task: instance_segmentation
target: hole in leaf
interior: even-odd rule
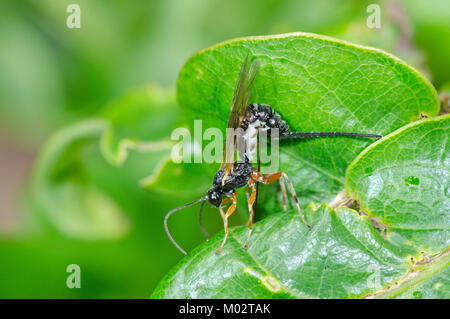
[[[420,181],[421,180],[417,177],[413,176],[409,176],[405,178],[405,181],[406,185],[411,186],[415,186],[419,185]]]

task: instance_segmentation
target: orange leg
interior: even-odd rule
[[[224,199],[223,197],[221,204],[223,204],[227,203],[232,202],[232,198],[225,197]]]
[[[253,179],[251,178],[250,178],[248,183],[248,187],[246,190],[247,202],[248,200],[249,219],[248,223],[249,225],[249,231],[248,236],[246,242],[243,249],[247,249],[249,240],[253,229],[253,219],[254,215],[253,206],[256,199],[256,185]],[[252,192],[249,196],[249,191],[251,188]]]
[[[223,210],[222,206],[219,206],[219,210],[222,216],[224,224],[225,235],[222,243],[218,250],[217,249],[216,254],[220,253],[227,239],[228,235],[228,217],[235,211],[237,203],[237,194],[235,190],[231,195],[231,199],[232,203],[225,214]]]
[[[311,227],[307,222],[299,205],[297,196],[296,195],[295,190],[290,180],[287,175],[283,172],[279,172],[270,174],[265,174],[263,175],[256,170],[254,168],[251,177],[255,180],[262,183],[267,184],[275,181],[279,179],[284,178],[284,179],[288,185],[292,198],[292,200],[298,211],[303,221],[308,228],[311,229]],[[283,184],[282,191],[283,192],[284,185]]]

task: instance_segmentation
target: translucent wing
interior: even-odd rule
[[[235,159],[235,155],[236,147],[241,143],[243,143],[242,134],[242,130],[237,130],[241,125],[245,117],[246,112],[250,99],[254,83],[259,67],[259,60],[254,60],[247,68],[248,60],[248,54],[242,64],[240,72],[235,86],[228,124],[228,129],[226,133],[226,141],[223,153],[223,159],[221,168],[225,167],[225,172],[224,177],[226,177],[232,170]]]

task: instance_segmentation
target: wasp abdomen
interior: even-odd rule
[[[244,122],[244,129],[247,129],[251,124],[258,123],[259,128],[267,129],[269,134],[271,129],[274,128],[280,129],[279,130],[280,135],[284,133],[289,131],[289,127],[279,114],[272,109],[269,105],[265,104],[261,104],[253,103],[248,106],[248,110],[246,115],[246,119]]]
[[[289,132],[289,127],[284,120],[282,120],[280,115],[272,109],[269,105],[253,103],[248,106],[246,115],[242,127],[245,131],[244,138],[246,142],[246,146],[245,155],[251,163],[256,156],[257,142],[257,136],[259,130],[267,131],[268,135],[271,135],[273,129],[279,129],[278,134],[281,136]]]

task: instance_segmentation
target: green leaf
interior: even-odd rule
[[[129,297],[137,298],[145,296],[154,288],[161,278],[180,257],[165,238],[163,223],[164,216],[172,207],[184,204],[188,199],[180,197],[161,196],[159,192],[147,192],[140,187],[139,180],[151,172],[157,174],[160,161],[168,155],[169,149],[149,150],[148,145],[166,141],[178,117],[179,110],[176,106],[173,91],[151,86],[135,90],[103,108],[96,118],[72,125],[54,134],[41,151],[32,182],[27,214],[32,220],[25,232],[11,238],[3,236],[0,240],[0,255],[9,257],[2,260],[0,272],[9,274],[3,282],[0,296],[33,298],[34,297],[83,298],[102,297],[106,298]],[[61,269],[64,274],[67,265],[75,262],[82,266],[85,289],[67,289],[66,285],[61,285]],[[197,220],[187,213],[177,216],[178,225],[174,225],[171,230],[179,233],[184,229],[197,229]],[[204,238],[198,231],[183,243],[188,247],[193,247]],[[29,275],[26,292],[17,283],[24,279],[24,272]],[[131,149],[127,146],[121,149],[124,140],[136,142]],[[148,272],[148,264],[153,264],[152,271]],[[26,268],[31,264],[33,269],[27,272]],[[154,263],[156,254],[160,260]],[[105,133],[112,138],[106,140]]]
[[[242,249],[248,230],[244,227],[236,227],[231,232],[231,236],[220,256],[214,254],[223,237],[223,232],[191,253],[172,270],[155,290],[153,297],[158,298],[253,298],[283,297],[298,298],[312,297],[327,298],[372,297],[427,297],[437,296],[448,298],[450,294],[445,274],[450,260],[448,178],[450,174],[448,140],[450,124],[450,115],[438,118],[423,120],[402,128],[369,147],[351,165],[348,172],[348,189],[361,203],[361,207],[368,215],[360,215],[355,211],[342,206],[335,211],[325,205],[315,211],[309,206],[306,217],[312,224],[312,230],[308,231],[297,214],[280,213],[270,216],[255,224],[248,251]],[[388,229],[384,232],[374,228],[370,217],[374,217]],[[420,182],[416,185],[416,180],[403,175],[414,171]]]
[[[400,294],[396,296],[397,298],[414,299],[447,299],[450,295],[450,267],[447,267],[432,277],[425,278],[422,282],[421,280],[416,280],[416,283],[410,285],[407,290],[405,290]]]
[[[172,144],[168,138],[172,129],[176,126],[178,119],[178,112],[175,107],[174,98],[174,94],[172,91],[164,90],[156,86],[150,86],[142,89],[135,90],[125,95],[119,99],[108,105],[100,111],[98,115],[107,120],[109,124],[107,129],[102,136],[101,143],[101,149],[104,156],[111,164],[121,166],[126,159],[129,149],[135,149],[143,151],[148,151],[164,149],[170,149]]]
[[[126,222],[120,208],[100,190],[87,183],[84,169],[79,160],[79,152],[82,145],[98,137],[105,127],[105,122],[101,120],[89,120],[63,130],[49,140],[40,155],[36,164],[32,185],[32,195],[39,210],[44,213],[54,226],[61,231],[71,237],[114,237],[123,234],[127,229]]]
[[[114,103],[105,107],[96,118],[83,121],[59,131],[49,139],[40,154],[33,172],[32,187],[32,198],[35,206],[57,230],[68,236],[78,238],[93,238],[102,239],[115,238],[124,234],[130,229],[126,214],[118,204],[116,198],[110,196],[104,188],[100,187],[93,181],[95,177],[89,169],[90,163],[97,161],[88,153],[90,145],[95,145],[100,148],[104,157],[103,162],[98,169],[105,171],[104,165],[122,166],[130,149],[149,153],[149,157],[143,159],[146,171],[140,173],[142,177],[161,166],[160,162],[167,156],[172,144],[166,137],[173,128],[177,120],[177,112],[173,94],[169,91],[153,86],[137,90],[126,95]]]
[[[251,102],[267,103],[280,113],[294,131],[339,131],[386,134],[425,115],[434,116],[439,112],[439,102],[434,88],[418,73],[399,59],[380,50],[360,46],[321,36],[301,33],[274,36],[242,38],[225,42],[198,52],[186,62],[179,75],[177,95],[188,125],[193,126],[193,119],[202,119],[203,131],[211,127],[226,128],[234,86],[243,58],[249,53],[251,59],[258,58],[261,64]],[[290,176],[300,197],[301,205],[305,206],[310,202],[329,202],[343,189],[346,167],[372,141],[368,139],[335,138],[282,142],[280,149],[280,168]],[[266,207],[266,211],[273,211],[280,203],[280,198],[273,196],[274,188],[261,186],[261,207]]]
[[[325,205],[315,211],[309,207],[306,213],[312,225],[311,232],[306,228],[297,213],[281,213],[272,215],[255,224],[248,250],[242,248],[247,236],[248,229],[242,226],[234,228],[226,245],[219,255],[214,254],[224,236],[222,232],[190,253],[165,277],[153,293],[152,298],[338,298],[363,297],[373,291],[389,285],[398,279],[408,275],[413,265],[409,265],[410,256],[401,249],[387,240],[373,228],[370,219],[365,216],[360,216],[354,211],[347,208],[340,208],[336,212]],[[446,266],[441,262],[431,265],[439,270]],[[449,259],[447,255],[439,257],[448,263]]]
[[[406,126],[373,144],[361,153],[350,166],[347,173],[347,191],[360,201],[361,207],[366,213],[375,218],[382,224],[387,226],[389,230],[401,235],[424,250],[433,253],[443,250],[450,245],[450,184],[450,145],[448,139],[450,135],[450,116],[446,115],[438,118],[423,120]]]
[[[234,82],[241,62],[247,53],[261,60],[260,73],[256,80],[253,101],[272,105],[295,131],[342,131],[387,134],[358,157],[371,140],[337,138],[333,139],[317,139],[280,145],[281,169],[291,176],[297,193],[303,198],[302,203],[331,201],[344,188],[346,168],[354,161],[347,175],[349,183],[347,190],[361,201],[362,212],[345,207],[332,208],[322,204],[316,211],[314,203],[307,206],[305,215],[313,228],[309,232],[296,212],[279,213],[281,205],[273,198],[277,189],[263,186],[267,194],[259,199],[258,206],[273,214],[255,224],[248,250],[242,248],[249,230],[243,226],[232,228],[225,248],[218,256],[214,253],[224,237],[223,231],[190,253],[163,279],[153,294],[153,298],[316,298],[405,297],[411,289],[423,290],[422,296],[450,296],[448,289],[439,287],[443,280],[441,275],[450,262],[448,232],[448,159],[447,132],[425,124],[447,120],[433,119],[406,125],[425,116],[437,115],[439,108],[436,92],[427,81],[411,68],[396,58],[379,50],[362,47],[319,36],[304,34],[291,34],[271,37],[255,37],[230,41],[201,51],[188,60],[180,73],[178,88],[178,99],[187,117],[203,120],[203,127],[225,127]],[[367,183],[352,187],[352,179],[359,180],[377,172],[378,166],[395,167],[397,160],[402,173],[411,171],[410,163],[427,161],[438,161],[436,169],[428,171],[427,181],[421,191],[413,194],[396,194],[394,190],[410,190],[417,178],[422,182],[423,174],[393,178],[379,193],[384,194],[383,202],[377,201],[376,214],[364,203],[371,203],[373,193]],[[413,207],[406,205],[400,213],[379,204],[398,195],[404,201],[403,196],[415,196],[417,206],[428,208],[406,217],[404,211]],[[379,161],[367,164],[365,155],[378,148],[383,150],[374,153]],[[410,138],[408,128],[422,125]],[[378,222],[388,228],[384,231],[373,226]],[[425,142],[416,149],[407,143]],[[427,290],[432,286],[435,292]]]
[[[200,165],[193,163],[185,163],[177,164],[172,161],[168,155],[165,161],[162,162],[162,166],[150,176],[141,180],[141,185],[148,190],[156,190],[174,196],[181,195],[195,197],[205,192],[205,185],[210,185],[210,177],[205,175],[204,171]],[[178,187],[183,184],[182,188]]]

